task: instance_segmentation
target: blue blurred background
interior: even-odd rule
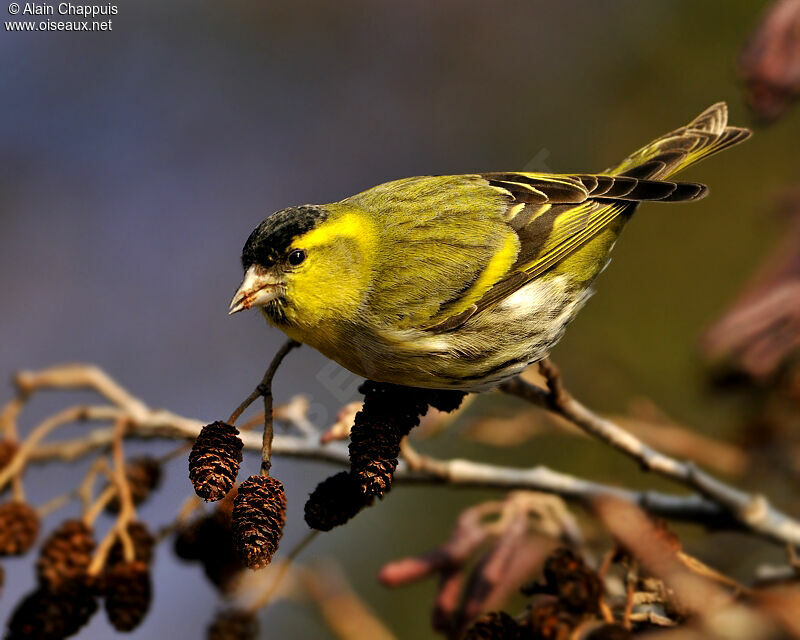
[[[588,171],[607,167],[650,138],[682,124],[714,101],[728,100],[734,124],[748,124],[734,70],[735,55],[763,8],[753,0],[564,2],[443,0],[382,3],[364,1],[206,2],[121,2],[111,33],[0,33],[0,293],[0,374],[72,361],[96,362],[148,403],[205,420],[223,418],[253,386],[283,337],[254,313],[227,317],[227,304],[240,279],[239,250],[251,230],[267,213],[293,204],[333,201],[383,181],[409,175],[534,168]],[[712,197],[687,206],[644,206],[618,246],[592,300],[554,353],[573,391],[596,409],[621,412],[633,396],[647,396],[678,418],[712,435],[724,438],[738,404],[705,398],[695,344],[700,331],[720,312],[779,232],[765,213],[773,193],[797,176],[800,121],[796,113],[742,146],[685,173],[710,185]],[[400,638],[430,637],[428,613],[435,585],[429,582],[394,592],[376,585],[375,573],[389,559],[425,550],[444,538],[459,510],[491,493],[398,487],[382,502],[344,527],[318,538],[302,558],[336,557],[356,590]],[[602,480],[659,487],[628,462],[591,443],[544,438],[513,449],[493,449],[447,433],[419,447],[436,453],[517,465],[543,464]],[[179,563],[164,543],[155,566],[156,597],[150,615],[131,638],[201,637],[218,599],[196,566]],[[315,417],[320,426],[332,421],[341,402],[320,379],[331,373],[321,355],[304,348],[289,356],[275,383],[279,401],[301,390],[326,408]],[[286,483],[290,501],[286,548],[305,534],[301,508],[307,494],[331,470],[321,464],[278,460],[275,471]],[[262,614],[266,635],[287,638],[330,637],[312,606],[280,603]],[[170,464],[163,489],[140,513],[149,522],[166,524],[190,489],[183,458]],[[717,534],[705,556],[733,573],[772,552],[728,534]],[[80,477],[84,464],[38,466],[25,482],[31,500],[38,504]],[[35,582],[29,557],[7,561],[0,621]],[[23,417],[24,429],[64,400],[43,397]],[[107,638],[112,632],[100,615],[78,637]],[[165,450],[146,442],[131,450]],[[46,522],[52,528],[69,508]]]

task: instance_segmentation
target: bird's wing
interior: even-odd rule
[[[380,229],[384,244],[378,247],[367,307],[374,316],[374,322],[390,330],[400,330],[432,326],[471,307],[507,272],[519,255],[519,237],[503,218],[510,198],[506,192],[492,187],[477,175],[427,176],[402,179],[380,185],[342,201],[341,206],[354,206],[367,213]]]
[[[701,184],[638,179],[634,177],[593,174],[563,175],[519,172],[479,174],[487,185],[505,196],[506,208],[502,215],[505,225],[514,231],[518,240],[519,249],[515,260],[478,299],[466,305],[454,305],[454,313],[437,313],[426,329],[433,332],[451,331],[461,326],[472,316],[504,299],[596,238],[633,209],[639,201],[682,201],[699,199],[705,195],[707,189]],[[585,279],[592,279],[605,263],[606,244],[596,247],[598,255],[584,261]]]

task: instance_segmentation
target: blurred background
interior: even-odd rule
[[[0,33],[0,293],[0,374],[74,361],[97,363],[147,403],[206,421],[224,418],[254,386],[283,337],[254,313],[227,317],[228,304],[241,276],[239,252],[250,231],[270,212],[290,205],[333,201],[384,181],[409,175],[534,168],[558,171],[599,171],[657,135],[683,124],[711,103],[727,100],[733,125],[751,124],[736,70],[736,58],[767,4],[745,0],[636,2],[418,0],[401,2],[151,2],[121,2],[110,33]],[[720,394],[709,389],[709,367],[700,355],[700,336],[718,319],[786,228],[772,212],[774,200],[800,177],[800,113],[792,111],[746,144],[692,168],[680,177],[710,184],[711,197],[686,206],[643,205],[620,241],[592,299],[553,354],[574,394],[599,411],[622,415],[642,397],[692,431],[738,443],[754,392]],[[402,486],[344,527],[318,537],[300,559],[331,558],[340,564],[352,587],[399,638],[431,637],[429,614],[435,583],[389,591],[375,581],[380,566],[398,556],[423,552],[446,537],[459,511],[493,493]],[[597,443],[553,432],[529,438],[512,433],[513,448],[485,437],[464,416],[444,432],[416,441],[422,451],[516,466],[545,465],[601,481],[643,487],[666,487]],[[155,604],[133,638],[201,637],[219,598],[198,566],[180,562],[164,542],[154,568]],[[302,391],[315,403],[314,420],[321,428],[332,422],[343,401],[357,399],[356,379],[330,366],[320,355],[305,347],[289,356],[274,383],[278,402]],[[781,550],[728,532],[695,537],[687,527],[688,546],[714,566],[737,576]],[[324,464],[278,459],[275,468],[290,497],[284,549],[306,534],[301,508],[309,491],[332,470]],[[332,638],[315,606],[287,599],[261,613],[265,637]],[[147,522],[166,524],[191,490],[183,457],[169,464],[160,492],[139,511]],[[797,472],[762,464],[735,482],[771,494],[779,506],[798,513]],[[37,505],[82,476],[85,464],[39,466],[25,478],[28,498]],[[7,560],[0,621],[35,583],[30,556]],[[522,410],[509,398],[487,398],[470,407],[474,416]],[[49,396],[37,400],[23,416],[23,430],[64,402]],[[98,615],[79,638],[107,638],[113,631]],[[168,444],[139,443],[131,451],[167,451]],[[45,521],[47,530],[70,512],[70,507]],[[256,459],[245,457],[245,469],[256,469]]]

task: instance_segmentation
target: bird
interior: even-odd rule
[[[593,291],[592,284],[605,267],[619,234],[641,202],[675,203],[699,200],[708,193],[705,184],[669,180],[672,175],[698,161],[744,141],[752,134],[748,129],[729,126],[727,106],[722,102],[712,105],[687,124],[660,137],[626,157],[620,164],[599,173],[553,173],[518,171],[412,177],[386,182],[332,204],[287,207],[265,218],[248,237],[241,255],[244,277],[230,304],[229,314],[257,307],[269,322],[293,340],[308,345],[355,374],[374,381],[412,387],[473,392],[492,389],[547,356]]]

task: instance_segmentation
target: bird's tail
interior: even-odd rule
[[[663,180],[692,164],[702,159],[739,143],[750,137],[751,131],[745,128],[727,126],[728,112],[726,103],[720,102],[709,107],[685,126],[663,135],[630,155],[617,166],[606,170],[606,174],[627,176],[640,179]]]

